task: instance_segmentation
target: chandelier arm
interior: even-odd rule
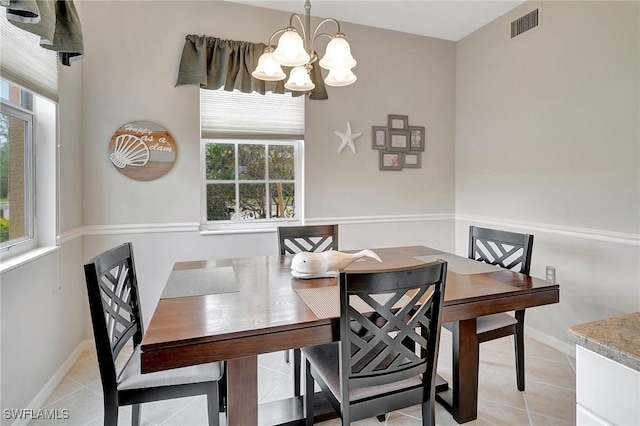
[[[341,34],[340,25],[338,21],[332,18],[327,18],[320,22],[316,27],[313,34],[312,40],[315,42],[316,38],[323,34],[325,34],[332,38],[332,36],[328,34],[324,33],[318,34],[320,27],[324,24],[328,22],[331,22],[335,24],[337,28],[337,34]]]
[[[273,33],[270,38],[268,43],[268,47],[272,47],[273,46],[272,42],[273,42],[274,37],[280,34],[285,32],[287,30],[285,29],[280,29]]]
[[[293,19],[296,18],[300,24],[300,25],[302,32],[302,40],[303,38],[305,44],[308,44],[305,25],[301,17],[297,14],[292,14],[289,21],[289,25],[291,28],[295,28],[293,25]]]
[[[314,34],[313,42],[315,45],[315,41],[319,38],[323,36],[328,38],[331,39],[334,37],[330,34],[326,33],[320,33],[315,35]]]

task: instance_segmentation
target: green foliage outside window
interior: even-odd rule
[[[294,146],[288,145],[261,143],[251,144],[237,143],[211,143],[206,145],[205,150],[207,189],[207,221],[227,220],[248,221],[273,218],[293,218],[295,214],[295,153]],[[236,170],[236,152],[237,156],[237,173]]]
[[[0,242],[4,242],[9,240],[9,220],[3,217],[0,217]]]

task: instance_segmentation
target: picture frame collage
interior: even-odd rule
[[[408,121],[408,116],[404,115],[389,114],[387,126],[372,126],[372,149],[380,151],[379,160],[379,170],[384,171],[394,170],[397,171],[406,168],[421,168],[421,155],[425,148],[425,127],[419,126],[409,126]]]

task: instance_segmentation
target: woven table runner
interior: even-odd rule
[[[161,298],[168,298],[194,296],[210,294],[235,292],[239,291],[235,274],[232,267],[228,266],[227,267],[209,268],[182,270],[177,270],[171,272]]]
[[[446,261],[448,264],[448,270],[461,275],[467,275],[491,272],[502,270],[500,267],[482,262],[450,254],[439,254],[437,255],[417,256],[414,258],[428,263],[440,260]]]
[[[330,286],[328,287],[300,289],[295,290],[298,295],[319,319],[335,318],[340,316],[340,299],[338,286]],[[357,298],[350,303],[355,308],[361,313],[374,312],[375,310],[361,299]],[[386,294],[372,295],[372,298],[382,305],[387,302],[391,296]],[[394,306],[396,309],[405,305],[412,299],[405,295],[397,301]]]

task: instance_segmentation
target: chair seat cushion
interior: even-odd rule
[[[302,352],[309,361],[333,394],[339,401],[340,397],[339,355],[339,346],[336,341],[335,343],[303,348]],[[405,388],[419,386],[423,385],[420,375],[412,378],[379,386],[352,388],[349,393],[349,398],[352,402],[375,396],[379,396],[387,392],[391,392]]]
[[[123,368],[119,376],[118,383],[118,390],[124,390],[159,387],[184,384],[207,382],[221,380],[223,369],[223,362],[217,362],[187,367],[180,368],[153,373],[141,374],[140,346],[138,346],[133,353]]]
[[[476,321],[476,334],[482,334],[489,331],[495,330],[500,328],[517,324],[517,320],[513,316],[506,313],[498,313],[500,314],[495,314],[478,317]],[[441,324],[446,330],[452,331],[453,327],[453,322],[451,322]]]

